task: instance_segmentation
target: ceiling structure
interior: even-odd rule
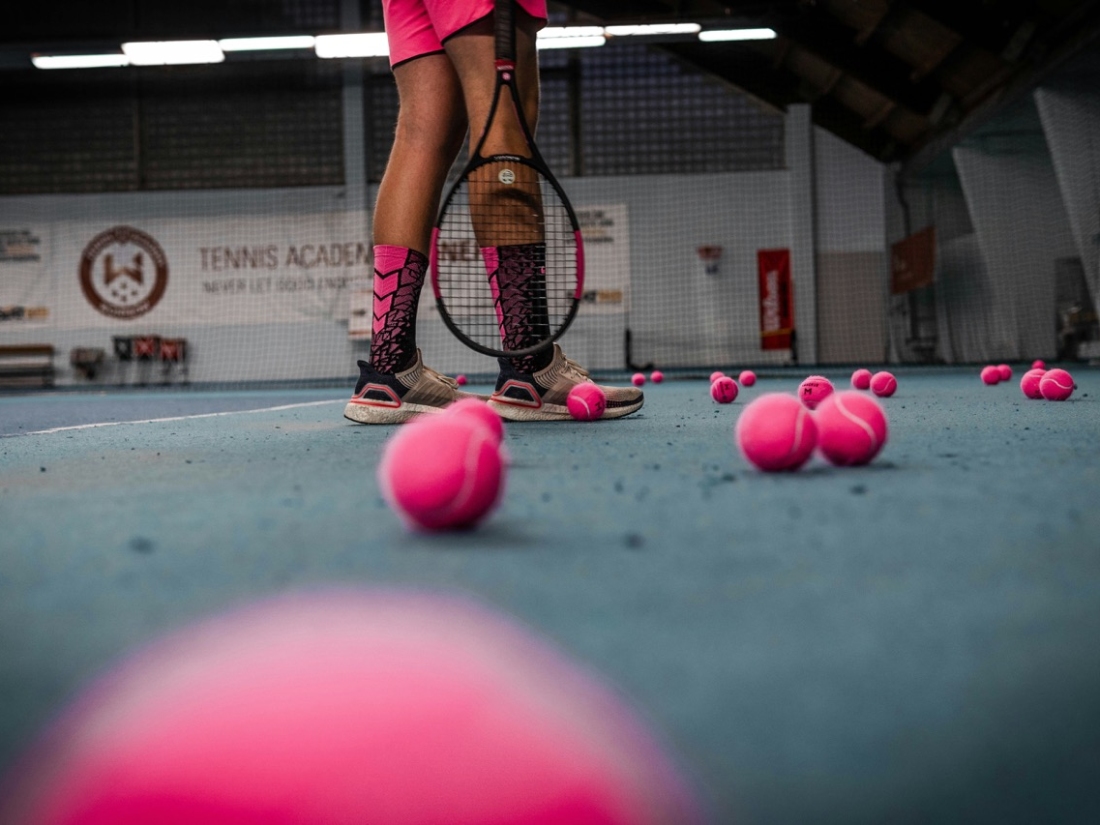
[[[572,21],[614,24],[692,20],[711,27],[739,25],[771,27],[779,34],[775,40],[736,44],[700,42],[695,38],[655,45],[782,110],[792,103],[811,103],[815,123],[880,160],[917,167],[976,126],[993,111],[1033,87],[1068,58],[1090,44],[1100,32],[1100,0],[780,0],[737,3],[714,0],[557,0],[553,6],[566,10]]]

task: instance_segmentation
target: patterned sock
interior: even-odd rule
[[[546,291],[545,264],[545,243],[482,247],[482,253],[494,298],[501,339],[506,349],[520,349],[537,343],[549,337],[550,331]],[[547,366],[553,358],[553,350],[549,348],[534,354],[510,359],[513,368],[522,373],[530,374]]]
[[[375,268],[373,286],[373,336],[370,349],[370,366],[379,372],[394,373],[406,368],[415,357],[416,348],[415,339],[416,313],[429,260],[421,253],[404,247],[388,245],[375,245],[374,250]]]

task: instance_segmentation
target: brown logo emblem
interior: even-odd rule
[[[119,319],[135,318],[149,312],[162,298],[168,283],[168,267],[166,257],[161,247],[150,235],[129,226],[118,226],[101,233],[90,241],[81,256],[79,274],[82,290],[89,303],[102,314]]]

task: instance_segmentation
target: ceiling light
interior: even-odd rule
[[[623,25],[606,27],[607,34],[614,36],[655,36],[662,35],[695,34],[701,30],[701,26],[697,23],[669,23],[661,24]]]
[[[769,28],[747,28],[743,29],[712,30],[701,31],[698,36],[700,41],[709,42],[734,41],[764,40],[774,39],[778,36],[775,31]]]
[[[120,67],[129,65],[130,61],[126,55],[118,53],[110,54],[64,55],[31,55],[31,61],[35,67],[41,69],[72,69],[91,68]]]
[[[224,61],[224,54],[216,41],[209,40],[185,41],[133,42],[122,44],[122,50],[132,65],[144,66],[198,64],[220,63]]]
[[[547,27],[539,31],[536,40],[536,47],[541,50],[552,49],[585,48],[604,46],[606,42],[605,31],[603,27],[595,26],[574,26],[572,27]]]
[[[282,50],[293,49],[306,49],[313,48],[315,43],[315,37],[307,35],[300,35],[296,36],[286,36],[231,38],[219,40],[218,44],[224,52]]]
[[[389,52],[387,37],[384,32],[365,33],[317,36],[315,40],[315,50],[318,57],[325,58],[380,57],[388,56]]]

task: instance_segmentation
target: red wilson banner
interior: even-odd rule
[[[772,250],[758,250],[761,350],[790,349],[794,327],[790,256],[790,252],[786,249]]]

